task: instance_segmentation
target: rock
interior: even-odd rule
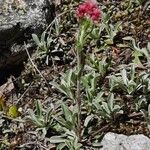
[[[34,33],[38,34],[42,32],[46,26],[47,24],[51,22],[53,18],[52,16],[52,12],[54,12],[50,6],[51,6],[48,2],[48,0],[0,0],[0,56],[4,56],[2,55],[7,51],[8,51],[12,54],[16,53],[16,49],[11,49],[12,45],[21,45],[26,41],[30,39],[31,39],[31,34]],[[21,50],[18,51],[22,51],[22,48]]]
[[[49,19],[51,18],[46,16],[51,16],[51,13],[47,14],[47,12],[50,12],[50,8],[48,4],[47,0],[2,0],[0,3],[1,8],[0,9],[0,52],[2,51],[2,47],[6,48],[7,47],[11,46],[14,42],[21,42],[30,37],[31,37],[31,33],[36,32],[34,33],[38,33],[40,32],[45,28],[46,24],[52,20],[46,20],[48,17]]]
[[[38,34],[40,35],[44,30],[49,23],[53,20],[55,11],[54,12],[54,8],[52,4],[50,4],[49,0],[0,0],[0,69],[2,74],[3,67],[4,68],[8,67],[10,68],[13,64],[13,66],[23,61],[27,57],[24,46],[23,47],[24,43],[25,40],[28,44],[31,39],[31,34],[33,33]],[[32,50],[33,45],[31,42],[30,49],[28,50]]]
[[[107,133],[104,137],[101,143],[102,146],[101,146],[100,150],[149,150],[150,148],[150,139],[147,137],[141,134],[137,135],[125,136],[127,135],[119,134],[111,133]]]

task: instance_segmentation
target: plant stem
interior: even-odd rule
[[[83,68],[83,64],[81,63],[82,55],[82,51],[78,50],[77,51],[77,68],[78,72],[77,79],[77,96],[76,94],[77,104],[78,114],[77,118],[78,116],[77,120],[78,118],[77,123],[77,132],[79,139],[80,142],[81,138],[81,86],[80,88],[81,82],[81,77]]]
[[[85,63],[85,61],[83,49],[84,44],[86,40],[86,38],[88,35],[88,33],[86,33],[86,30],[84,26],[82,26],[81,25],[80,30],[77,42],[77,49],[76,47],[77,55],[77,69],[78,73],[77,78],[77,92],[76,99],[78,112],[76,113],[78,113],[77,116],[77,134],[80,142],[81,140],[81,130],[82,132],[81,127],[81,78]]]

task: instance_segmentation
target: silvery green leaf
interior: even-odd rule
[[[93,74],[93,78],[91,80],[91,90],[94,91],[96,90],[97,80],[98,82],[99,75],[94,72]]]
[[[40,41],[37,35],[36,34],[32,34],[32,37],[34,41],[37,45],[38,46],[40,46]]]
[[[65,117],[66,121],[72,122],[72,113],[67,106],[63,103],[61,106],[63,111],[63,113]]]
[[[51,119],[52,121],[52,115],[53,109],[51,108],[50,107],[48,111],[47,109],[46,121],[49,122]]]
[[[41,42],[44,43],[45,43],[45,38],[46,32],[44,31],[41,36]]]
[[[123,38],[123,40],[134,41],[135,42],[134,38],[131,37],[131,36],[127,36]]]
[[[51,37],[47,37],[47,45],[49,48],[52,42],[53,41]]]
[[[123,81],[126,86],[128,83],[127,73],[125,69],[124,68],[121,72]]]
[[[75,94],[74,93],[71,89],[67,88],[68,97],[73,100],[75,100]]]
[[[131,67],[130,76],[131,80],[134,80],[135,76],[135,65],[132,65]]]
[[[96,102],[93,102],[93,104],[97,110],[101,110],[102,108],[100,104]]]
[[[114,100],[114,94],[112,92],[110,95],[109,93],[108,100],[108,106],[111,111],[113,110]]]
[[[61,143],[63,143],[67,140],[60,136],[53,136],[50,138],[50,142],[54,144]]]
[[[68,87],[71,87],[72,79],[73,70],[71,69],[70,69],[67,74],[67,81]]]
[[[138,51],[133,51],[132,55],[134,58],[133,63],[134,63],[140,66],[143,66],[139,58],[139,57],[143,55]]]
[[[117,29],[121,28],[121,26],[122,22],[117,22],[115,25],[115,30],[119,30]]]
[[[120,106],[119,105],[115,105],[113,108],[113,111],[116,112],[120,110]]]
[[[33,111],[34,110],[29,109],[29,113],[30,117],[29,119],[30,119],[38,126],[43,126],[43,123],[40,121],[39,120],[35,115]]]
[[[51,85],[58,89],[58,90],[66,95],[68,95],[66,91],[66,87],[64,85],[60,85],[54,82],[50,82]]]
[[[90,115],[88,115],[85,120],[84,122],[84,126],[87,127],[89,122],[90,122],[90,120],[95,116],[92,114]]]
[[[104,92],[99,92],[96,97],[95,96],[94,102],[98,103],[102,101],[103,101],[102,95],[103,97]]]
[[[144,54],[147,58],[150,57],[150,55],[147,48],[143,48],[139,51]]]
[[[95,147],[100,148],[102,146],[101,142],[99,143],[93,143],[92,146]]]
[[[105,43],[108,45],[112,45],[114,43],[112,39],[108,39],[104,41],[106,42]]]
[[[61,143],[57,145],[56,150],[63,150],[65,148],[66,144],[65,143]]]
[[[108,114],[112,113],[111,112],[109,109],[108,104],[106,102],[102,102],[102,107],[104,111]]]
[[[40,118],[41,118],[42,114],[42,105],[40,101],[38,99],[35,104],[37,117]]]

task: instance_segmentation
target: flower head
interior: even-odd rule
[[[97,4],[92,0],[88,0],[78,6],[76,12],[76,14],[79,19],[88,17],[89,18],[94,21],[99,21],[100,17],[101,17],[101,13],[99,9],[98,8]]]

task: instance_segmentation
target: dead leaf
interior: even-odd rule
[[[0,87],[0,96],[6,95],[12,92],[15,88],[12,80],[13,76],[11,76],[6,83],[1,86]]]

